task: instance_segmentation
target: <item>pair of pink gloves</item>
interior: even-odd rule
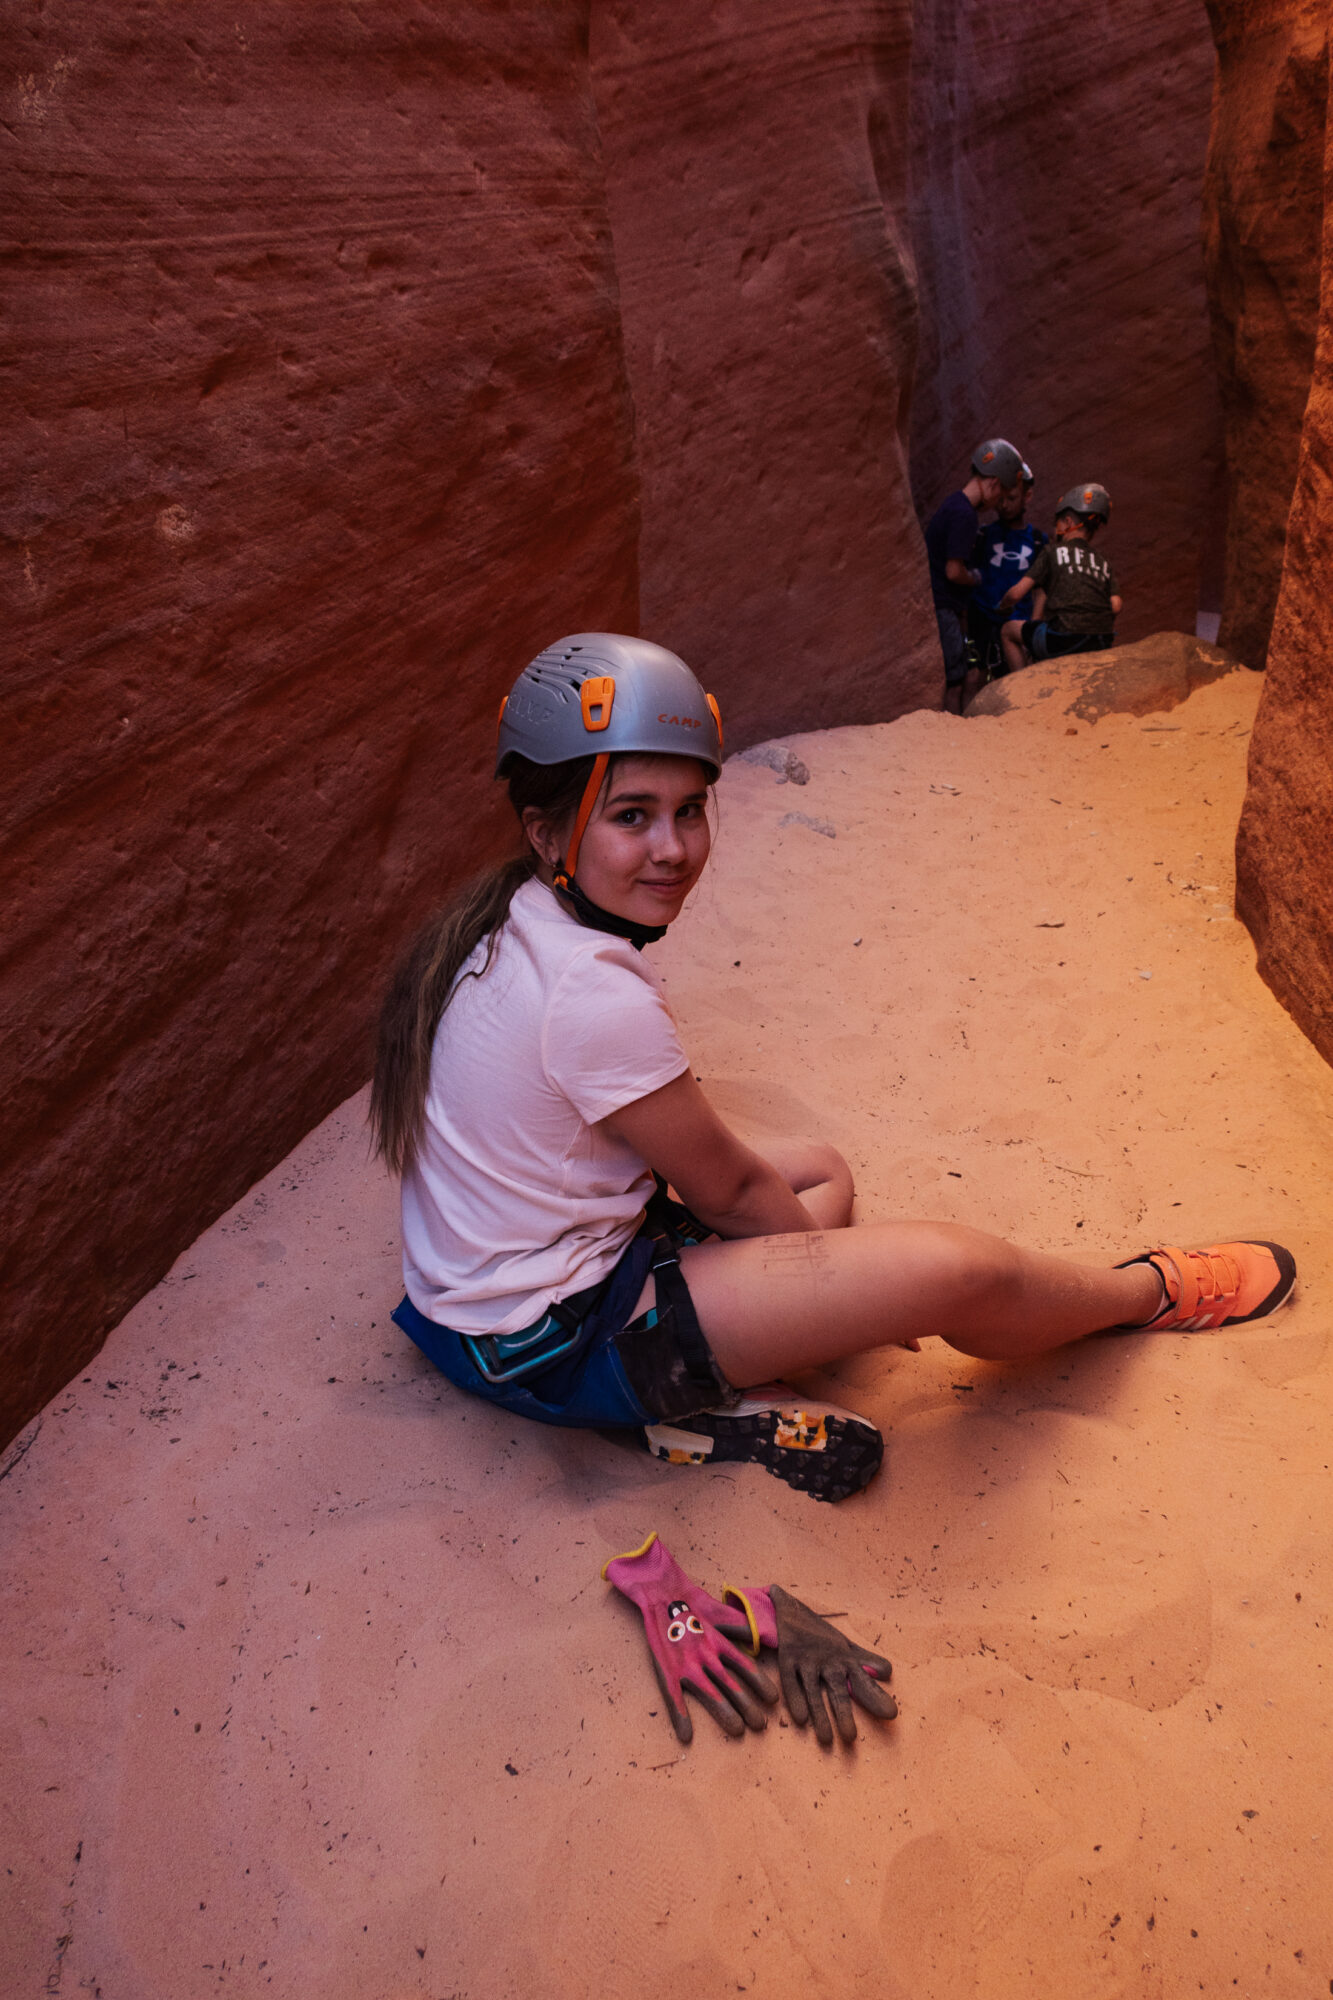
[[[767,1727],[766,1707],[776,1701],[778,1690],[769,1671],[759,1661],[761,1645],[775,1649],[782,1694],[793,1722],[802,1727],[811,1722],[821,1746],[833,1744],[828,1708],[844,1744],[856,1739],[855,1702],[871,1715],[891,1721],[897,1714],[897,1703],[881,1684],[891,1677],[891,1663],[850,1640],[779,1586],[744,1590],[725,1585],[722,1603],[690,1579],[654,1532],[639,1549],[608,1561],[600,1574],[640,1609],[657,1678],[678,1738],[689,1744],[693,1731],[685,1696],[688,1689],[729,1737]],[[749,1654],[740,1650],[736,1641],[749,1644]]]

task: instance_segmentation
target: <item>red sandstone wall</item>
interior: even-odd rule
[[[1199,0],[1093,0],[1076,8],[996,5],[992,0],[916,0],[917,41],[913,67],[914,234],[924,314],[912,419],[912,478],[923,515],[963,476],[978,438],[999,431],[1024,448],[1039,478],[1033,516],[1049,525],[1052,503],[1078,479],[1104,480],[1117,509],[1108,539],[1126,600],[1119,633],[1129,640],[1165,627],[1194,631],[1201,567],[1222,531],[1219,423],[1211,364],[1198,217],[1214,61]]]
[[[373,9],[265,0],[234,19],[198,5],[97,11],[56,0],[12,37],[3,130],[17,226],[6,248],[12,357],[23,380],[21,420],[1,438],[12,711],[3,790],[13,909],[0,962],[0,1033],[13,1103],[0,1430],[12,1428],[91,1355],[104,1331],[201,1228],[361,1078],[385,965],[422,910],[503,834],[488,771],[494,705],[519,662],[562,628],[638,625],[639,472],[649,492],[644,626],[694,657],[724,700],[733,744],[780,727],[891,713],[933,696],[938,670],[901,439],[915,324],[902,235],[906,1],[847,0],[820,15],[757,6],[690,38],[665,7],[608,0],[597,17],[598,97],[613,165],[640,449],[638,458],[589,57],[589,0],[516,7],[424,0]]]
[[[1333,1061],[1333,691],[1333,121],[1328,121],[1322,177],[1322,289],[1316,354],[1305,417],[1264,694],[1251,743],[1249,783],[1237,844],[1237,909],[1256,940],[1260,972],[1327,1060]]]
[[[0,1427],[10,1428],[59,1385],[183,1245],[360,1079],[385,965],[417,914],[502,834],[487,763],[495,701],[519,661],[560,628],[637,624],[641,555],[643,626],[694,658],[724,700],[733,745],[787,727],[887,715],[937,695],[939,672],[902,444],[917,325],[905,194],[909,0],[737,0],[706,18],[653,0],[409,0],[376,8],[261,0],[234,19],[199,5],[94,9],[56,0],[12,30],[4,56],[9,358],[22,385],[18,420],[0,432],[10,727],[2,745],[9,911],[0,967],[0,1040],[12,1102]],[[920,380],[916,464],[937,497],[981,429],[1007,428],[1037,457],[1045,496],[1092,469],[1116,489],[1130,631],[1192,620],[1199,474],[1210,440],[1190,233],[1209,57],[1182,1],[1122,0],[1020,32],[1012,11],[916,0],[920,268],[935,297]],[[1094,154],[1093,192],[1078,203],[1057,165],[1076,131]],[[1010,235],[997,258],[994,190],[1011,184]]]
[[[937,698],[943,674],[906,474],[904,421],[917,321],[905,227],[909,0],[834,0],[817,10],[793,0],[733,0],[720,12],[683,7],[671,0],[602,0],[594,7],[592,50],[644,491],[641,581],[644,627],[699,665],[722,698],[730,745],[796,727],[888,717]]]
[[[366,1075],[367,1035],[388,961],[407,925],[498,837],[487,752],[500,688],[541,642],[570,627],[636,625],[637,479],[581,0],[494,8],[477,0],[416,0],[406,6],[92,7],[57,0],[10,21],[5,93],[7,357],[21,386],[0,438],[7,666],[0,799],[7,856],[0,1018],[7,1110],[0,1437],[53,1392],[190,1239]]]
[[[1329,0],[1207,0],[1219,60],[1205,196],[1206,256],[1231,493],[1226,544],[1226,582],[1220,642],[1254,668],[1264,665],[1281,576],[1288,515],[1296,474],[1318,315],[1329,33]]]

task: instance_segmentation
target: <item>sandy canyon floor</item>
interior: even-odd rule
[[[388,1320],[400,1292],[394,1190],[367,1158],[361,1097],[342,1107],[194,1246],[3,1460],[5,1786],[0,1985],[6,1994],[181,2000],[222,1992],[345,2000],[618,2000],[653,1993],[874,2000],[1176,2000],[1187,1994],[1308,1997],[1333,1991],[1330,1244],[1333,1077],[1256,977],[1250,941],[1231,916],[1231,853],[1259,679],[1238,671],[1158,714],[1080,720],[1057,698],[966,722],[932,713],[790,740],[812,773],[804,787],[737,760],[723,774],[715,865],[657,960],[705,1087],[743,1130],[822,1133],[854,1162],[862,1219],[915,1213],[960,1219],[1091,1260],[1232,1233],[1281,1237],[1298,1252],[1303,1293],[1275,1323],[1214,1335],[1096,1341],[1017,1368],[892,1350],[811,1380],[886,1430],[887,1467],[865,1496],[827,1509],[750,1468],[715,1473],[661,1465],[606,1437],[531,1428],[467,1401],[431,1372]],[[776,1713],[765,1735],[732,1744],[700,1715],[692,1748],[677,1745],[652,1682],[637,1616],[598,1580],[599,1565],[655,1528],[700,1582],[779,1581],[892,1657],[901,1717],[828,1754]]]

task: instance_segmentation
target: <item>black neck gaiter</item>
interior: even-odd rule
[[[573,881],[562,881],[556,885],[556,893],[579,920],[585,925],[629,941],[637,951],[665,936],[667,926],[644,926],[614,915],[592,902]]]

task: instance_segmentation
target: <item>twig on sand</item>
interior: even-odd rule
[[[1051,1159],[1042,1152],[1041,1157],[1045,1164],[1057,1170],[1082,1178],[1106,1178],[1106,1176],[1089,1170],[1076,1169]]]

